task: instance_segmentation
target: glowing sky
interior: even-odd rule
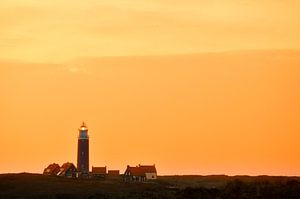
[[[238,174],[300,175],[299,143],[300,133],[300,0],[224,0],[220,1],[196,0],[177,1],[165,0],[132,1],[126,0],[54,0],[50,1],[26,0],[0,0],[0,127],[0,172],[41,172],[48,163],[76,162],[77,130],[83,119],[90,129],[90,165],[124,170],[127,165],[156,163],[159,174]]]
[[[192,53],[248,49],[294,49],[299,47],[300,41],[300,2],[296,0],[223,0],[217,1],[199,0],[173,1],[155,0],[140,1],[118,0],[54,0],[50,1],[28,0],[1,0],[0,9],[0,59],[18,59],[30,61],[55,62],[65,61],[79,56],[130,55],[146,55]]]

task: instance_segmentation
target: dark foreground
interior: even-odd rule
[[[180,199],[192,199],[196,198],[203,199],[242,199],[246,198],[269,199],[287,199],[291,198],[300,199],[300,178],[296,177],[272,177],[262,176],[256,177],[238,176],[234,177],[222,176],[161,176],[157,181],[150,183],[124,183],[121,179],[99,180],[87,180],[69,179],[45,176],[36,174],[2,174],[0,177],[0,198],[11,199],[9,198],[28,199],[80,199],[104,199],[111,198],[124,199],[131,198],[129,199],[141,198],[146,199],[150,198],[165,199],[171,198]]]

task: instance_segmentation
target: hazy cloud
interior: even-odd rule
[[[40,1],[29,0],[25,1],[17,0],[2,0],[0,7],[0,59],[18,59],[33,62],[42,62],[61,63],[79,57],[91,56],[95,57],[102,56],[153,55],[182,54],[236,50],[263,49],[295,49],[299,48],[300,23],[299,18],[300,3],[294,0],[282,1],[271,1],[267,0],[257,1],[242,1],[238,3],[234,0],[214,1],[197,1],[193,0],[183,1],[156,0],[142,1],[127,0],[99,1],[94,0],[82,1],[76,0],[72,1],[68,0]]]
[[[89,73],[86,67],[82,66],[77,66],[71,65],[73,66],[64,66],[63,70],[73,74],[89,74]]]

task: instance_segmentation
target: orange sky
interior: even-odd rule
[[[76,162],[77,130],[83,119],[90,129],[90,165],[105,166],[123,171],[128,164],[156,164],[159,174],[239,174],[300,175],[299,143],[300,135],[300,49],[300,2],[295,0],[275,1],[268,0],[238,1],[231,0],[215,1],[174,1],[163,0],[135,1],[123,0],[99,1],[55,0],[51,1],[19,0],[2,0],[0,7],[0,93],[0,121],[1,129],[0,172],[41,172],[48,163]]]

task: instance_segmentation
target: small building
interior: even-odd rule
[[[157,171],[155,165],[155,164],[153,165],[139,165],[139,166],[141,169],[146,178],[146,180],[153,180],[157,179]]]
[[[106,166],[104,167],[92,167],[91,177],[92,176],[94,178],[105,178],[107,174],[107,168]]]
[[[119,178],[120,176],[120,171],[118,170],[108,170],[107,175],[109,178]]]
[[[141,170],[138,166],[134,167],[132,167],[128,165],[126,171],[124,173],[124,180],[127,181],[145,181],[145,177],[142,174]]]
[[[60,170],[57,175],[60,176],[71,178],[73,178],[77,177],[77,170],[74,164],[72,163],[66,162],[68,163],[64,163],[60,168]]]
[[[44,169],[43,175],[55,175],[53,176],[58,175],[56,174],[60,171],[60,167],[59,164],[53,163],[54,164],[50,164],[47,168]]]
[[[157,172],[155,166],[156,165],[139,165],[135,167],[131,167],[128,165],[126,170],[124,174],[124,180],[127,181],[136,181],[140,182],[149,180],[153,180],[157,179]]]

